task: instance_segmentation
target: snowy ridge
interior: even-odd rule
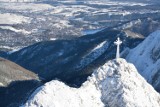
[[[160,39],[160,30],[159,30],[155,32],[150,35],[140,44],[135,48],[130,51],[126,58],[127,60],[135,65],[141,75],[151,84],[159,91],[160,91],[160,72],[159,74],[160,66],[160,41],[159,43]]]
[[[119,59],[118,61],[114,60],[108,62],[101,67],[95,70],[91,77],[89,77],[87,81],[79,88],[78,89],[67,86],[63,83],[56,80],[47,83],[43,86],[39,88],[34,92],[25,105],[21,106],[24,107],[37,107],[41,106],[46,107],[61,107],[65,106],[70,107],[105,107],[103,106],[110,107],[159,107],[160,105],[160,96],[138,73],[136,69],[132,64],[128,64],[124,59]]]
[[[90,52],[81,59],[83,60],[79,60],[81,61],[75,66],[76,70],[78,68],[82,68],[86,66],[93,61],[103,54],[107,49],[109,44],[108,41],[104,41],[98,45],[94,48],[92,48],[94,49],[90,51],[92,52]]]

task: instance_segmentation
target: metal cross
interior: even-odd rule
[[[119,37],[118,37],[116,41],[113,43],[118,46],[117,47],[116,58],[116,59],[120,58],[120,46],[122,43],[122,42]]]

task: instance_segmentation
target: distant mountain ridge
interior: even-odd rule
[[[122,50],[126,47],[130,47],[130,48],[134,47],[138,44],[144,39],[142,38],[137,38],[127,37],[125,33],[117,30],[105,30],[95,34],[89,35],[78,38],[71,40],[67,40],[47,41],[38,43],[25,48],[16,52],[7,55],[6,58],[13,61],[27,69],[28,69],[34,72],[40,76],[40,77],[46,81],[50,81],[54,78],[58,78],[62,80],[63,81],[70,83],[75,82],[77,85],[80,77],[81,79],[79,80],[84,80],[87,76],[91,74],[90,69],[92,69],[105,63],[106,61],[115,57],[116,46],[112,43],[116,40],[118,34],[120,37],[124,42],[121,48]]]

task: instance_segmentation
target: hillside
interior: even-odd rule
[[[0,106],[3,107],[16,107],[20,105],[21,103],[25,102],[28,97],[32,92],[33,91],[39,86],[40,86],[41,82],[39,81],[39,77],[34,73],[25,69],[18,65],[8,60],[1,58],[0,59]]]
[[[37,80],[39,79],[37,75],[34,73],[25,69],[18,65],[8,60],[1,58],[0,59],[0,82],[1,86],[8,86],[11,82],[16,81],[31,80]]]

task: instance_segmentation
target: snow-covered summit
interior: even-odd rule
[[[136,69],[133,65],[128,63],[123,59],[118,59],[117,61],[115,60],[110,61],[105,64],[101,67],[95,70],[91,77],[89,77],[87,81],[79,88],[72,88],[68,86],[61,82],[53,80],[53,81],[47,83],[43,86],[37,89],[32,95],[23,107],[41,107],[39,106],[48,107],[101,107],[153,107],[159,107],[160,105],[160,96],[152,87],[152,86],[147,83],[138,73]]]
[[[156,90],[160,91],[160,41],[160,30],[157,30],[151,34],[140,44],[135,48],[131,50],[130,51],[126,58],[127,60],[135,65],[139,72],[148,82],[154,86]]]

